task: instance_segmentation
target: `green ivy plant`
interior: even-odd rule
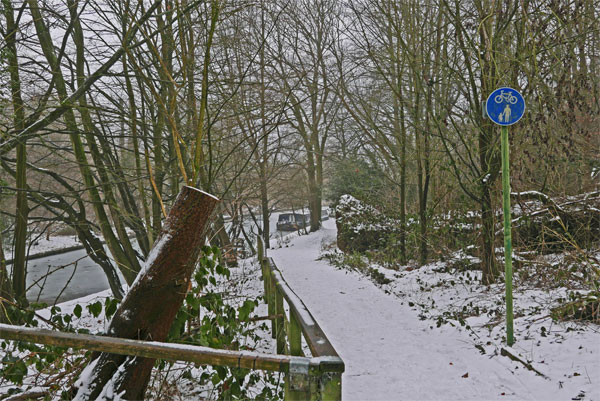
[[[228,267],[220,264],[220,249],[213,247],[205,246],[192,280],[192,286],[176,316],[168,337],[168,341],[206,346],[214,348],[237,350],[248,350],[244,340],[253,343],[260,339],[250,317],[259,303],[259,299],[248,299],[241,302],[229,302],[226,295],[217,290],[217,282],[231,278],[231,273]],[[34,372],[54,372],[75,370],[86,360],[89,353],[65,356],[67,348],[35,344],[19,341],[1,341],[0,347],[3,356],[0,362],[0,383],[9,382],[17,386],[8,390],[10,394],[20,393],[26,376]],[[198,377],[193,377],[192,370],[187,370],[184,377],[197,382],[199,386],[212,385],[216,390],[219,400],[249,399],[264,400],[282,399],[283,395],[278,375],[265,375],[254,370],[216,367],[205,368]],[[51,306],[50,317],[45,320],[36,314],[36,310],[49,307],[45,304],[31,304],[29,308],[10,307],[9,314],[11,322],[29,327],[38,327],[42,319],[59,331],[90,334],[88,329],[77,328],[76,322],[82,317],[84,306],[77,304],[71,313],[63,312],[60,306]],[[104,311],[104,317],[109,320],[117,311],[119,300],[108,297],[85,306],[90,315],[97,319]],[[157,366],[160,370],[173,363],[159,360]],[[258,385],[266,382],[256,395]]]
[[[245,300],[234,304],[227,301],[225,294],[218,292],[217,283],[230,278],[231,273],[228,267],[220,264],[220,250],[216,247],[205,246],[192,280],[192,286],[176,316],[168,337],[168,341],[199,345],[214,348],[234,350],[248,350],[243,340],[259,341],[259,337],[255,332],[255,328],[249,318],[259,303],[258,299]],[[272,385],[264,386],[260,394],[250,394],[250,390],[263,380],[264,376],[257,371],[216,366],[204,369],[199,377],[193,377],[190,370],[183,376],[202,385],[211,385],[217,390],[219,400],[244,399],[250,398],[260,400],[283,398],[283,394],[278,389],[276,375],[268,376],[266,380]],[[166,365],[163,361],[162,366]]]
[[[89,353],[67,353],[67,348],[48,345],[42,345],[21,341],[1,341],[0,346],[3,356],[0,362],[0,384],[7,382],[17,386],[8,389],[7,394],[17,394],[23,391],[22,387],[25,379],[31,372],[44,372],[51,375],[55,373],[60,376],[62,372],[75,372],[87,359]],[[50,306],[50,317],[46,320],[35,312],[40,309],[47,308],[48,304],[40,303],[33,303],[27,308],[21,308],[15,305],[7,305],[7,315],[10,322],[28,327],[36,327],[40,325],[41,319],[58,331],[89,334],[89,330],[82,328],[77,328],[75,322],[82,317],[83,307],[78,304],[74,307],[72,313],[63,312],[60,306]],[[104,311],[107,320],[116,312],[119,300],[107,297],[104,302],[99,301],[85,306],[95,319]],[[61,391],[60,381],[55,381],[49,390],[59,392]]]

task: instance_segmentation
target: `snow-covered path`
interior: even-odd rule
[[[293,239],[287,248],[271,250],[269,254],[283,273],[286,280],[308,307],[346,364],[346,371],[343,377],[343,400],[390,400],[409,399],[432,400],[465,400],[512,399],[526,400],[569,399],[575,395],[560,391],[556,383],[544,379],[528,371],[513,374],[514,365],[506,358],[479,354],[472,341],[466,333],[449,326],[438,328],[430,321],[421,321],[415,312],[399,298],[386,294],[367,279],[357,274],[335,268],[324,261],[317,260],[323,244],[332,242],[335,237],[335,222],[328,221],[318,233]]]

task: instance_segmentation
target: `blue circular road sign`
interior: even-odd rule
[[[490,119],[496,124],[506,126],[511,125],[520,120],[524,113],[525,109],[525,102],[523,97],[517,90],[507,87],[503,87],[497,89],[490,94],[486,103],[486,112]]]

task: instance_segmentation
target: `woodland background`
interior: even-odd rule
[[[476,245],[485,284],[494,281],[500,270],[494,247],[500,246],[500,132],[484,114],[484,101],[495,88],[506,85],[520,90],[528,103],[524,118],[510,130],[512,187],[514,192],[537,191],[525,198],[556,202],[598,190],[600,135],[600,4],[594,0],[554,1],[513,1],[275,0],[83,1],[3,0],[0,6],[0,115],[1,241],[15,259],[9,276],[3,254],[0,259],[3,297],[25,303],[26,251],[38,235],[75,234],[107,276],[115,296],[122,294],[116,270],[131,284],[161,227],[162,221],[183,184],[198,187],[224,200],[211,228],[211,240],[226,249],[234,238],[244,238],[251,249],[255,240],[242,223],[250,217],[258,223],[258,234],[268,238],[271,211],[310,209],[310,230],[319,229],[321,209],[347,192],[394,219],[395,230],[384,246],[387,261],[422,264],[459,246]],[[580,237],[570,228],[545,238],[540,227],[534,230],[528,249],[540,250],[557,239],[575,248],[584,248],[598,239],[589,233],[595,223],[593,215],[578,226],[586,233]],[[442,229],[449,220],[468,225],[459,235]],[[105,252],[100,240],[106,241],[110,256]]]

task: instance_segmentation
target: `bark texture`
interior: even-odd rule
[[[110,323],[107,335],[115,337],[156,341],[165,341],[170,328],[177,312],[183,302],[200,249],[205,240],[205,231],[211,215],[218,201],[215,197],[190,187],[183,187],[176,200],[149,255],[145,265]],[[86,369],[76,384],[76,399],[94,399],[105,397],[110,393],[117,394],[124,399],[143,399],[155,360],[150,358],[130,357],[102,352]]]

